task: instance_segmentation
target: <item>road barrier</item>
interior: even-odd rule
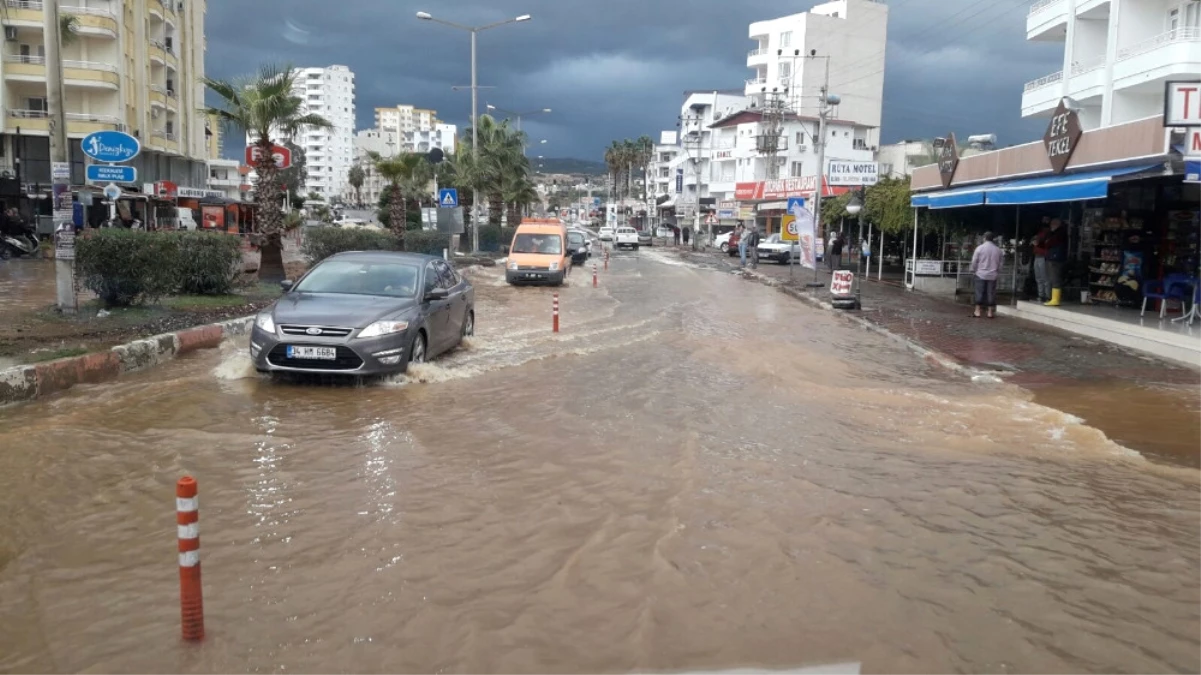
[[[553,332],[558,333],[560,328],[559,315],[559,294],[554,292],[553,299]]]
[[[198,489],[196,480],[188,475],[177,480],[176,496],[180,583],[181,625],[183,639],[197,641],[204,638],[204,624],[199,553],[198,510]]]
[[[596,288],[598,287],[598,278],[597,265],[594,260],[593,269],[593,287]]]

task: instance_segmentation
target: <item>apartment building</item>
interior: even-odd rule
[[[448,154],[453,154],[457,129],[455,125],[446,124],[437,119],[436,111],[405,104],[400,104],[392,107],[375,109],[375,128],[386,134],[395,134],[397,141],[396,152],[427,152],[434,148],[439,148]]]
[[[353,72],[345,65],[301,68],[292,71],[295,76],[293,94],[302,100],[306,112],[320,115],[332,124],[330,128],[304,128],[294,138],[274,133],[278,141],[289,141],[305,152],[307,178],[304,188],[305,193],[313,193],[328,201],[331,197],[344,194],[348,173],[354,159],[355,101],[355,81]]]
[[[62,0],[60,15],[72,17],[76,30],[62,46],[63,77],[72,184],[83,184],[85,159],[80,150],[80,140],[92,131],[117,130],[128,132],[141,140],[143,152],[130,163],[138,169],[138,183],[168,180],[184,187],[205,188],[210,139],[206,134],[203,86],[206,0]],[[0,171],[17,179],[25,195],[51,182],[46,91],[46,71],[42,0],[1,0],[0,11],[4,39],[0,61],[0,112],[4,124],[0,147]]]
[[[739,90],[686,91],[678,122],[679,132],[678,136],[679,150],[669,166],[669,173],[673,178],[681,168],[680,189],[675,199],[677,213],[693,213],[699,197],[701,205],[710,205],[734,190],[733,181],[721,181],[721,170],[716,171],[719,180],[714,181],[715,170],[714,165],[725,160],[727,152],[733,148],[715,140],[717,134],[711,125],[751,106],[754,100]]]
[[[885,54],[888,31],[888,6],[876,0],[836,0],[817,5],[808,11],[749,24],[749,36],[756,44],[748,53],[747,66],[754,72],[745,84],[745,95],[762,97],[775,91],[784,97],[788,107],[802,116],[817,117],[819,110],[820,92],[828,77],[829,92],[840,95],[842,102],[831,111],[832,117],[855,122],[869,130],[866,140],[868,146],[878,146],[882,112]]]
[[[1080,124],[1086,130],[1110,126],[1159,115],[1163,112],[1165,81],[1177,79],[1195,79],[1201,72],[1201,0],[1041,0],[1031,6],[1026,21],[1027,41],[1063,44],[1063,62],[1057,70],[1026,84],[1022,96],[1023,117],[1049,117],[1065,96],[1073,100],[1078,111]]]

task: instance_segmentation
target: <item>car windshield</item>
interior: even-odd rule
[[[562,243],[560,235],[548,234],[535,234],[524,233],[516,235],[511,251],[513,253],[540,254],[558,254],[562,252]]]
[[[568,232],[568,239],[569,245],[576,246],[583,246],[586,241],[584,235],[580,233],[576,232]]]
[[[771,234],[763,243],[770,244],[780,243],[781,239],[779,233],[775,234]]]
[[[328,260],[318,265],[296,285],[295,290],[300,292],[382,296],[402,298],[415,297],[419,272],[416,266],[404,263],[355,261],[347,260]]]

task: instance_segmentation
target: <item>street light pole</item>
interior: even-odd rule
[[[479,87],[477,79],[477,34],[482,31],[512,23],[523,22],[533,18],[527,13],[514,18],[481,26],[472,27],[436,18],[427,12],[419,11],[415,16],[421,20],[430,21],[470,33],[471,39],[471,91],[472,95],[471,114],[472,140],[472,154],[473,164],[478,165],[478,91]],[[479,253],[479,195],[477,187],[473,186],[472,191],[473,200],[472,209],[472,247],[473,253]]]

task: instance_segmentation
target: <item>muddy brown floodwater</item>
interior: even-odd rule
[[[1013,387],[974,385],[932,369],[896,345],[761,286],[684,265],[661,251],[616,255],[598,290],[580,273],[562,291],[562,334],[550,334],[551,290],[507,288],[496,270],[477,271],[478,335],[467,348],[394,381],[354,387],[275,382],[253,375],[240,344],[192,355],[156,370],[0,413],[0,671],[245,672],[603,672],[793,666],[852,661],[866,672],[1198,671],[1200,520],[1197,470],[1154,463]],[[184,473],[199,479],[207,639],[199,646],[180,643],[173,484]]]

